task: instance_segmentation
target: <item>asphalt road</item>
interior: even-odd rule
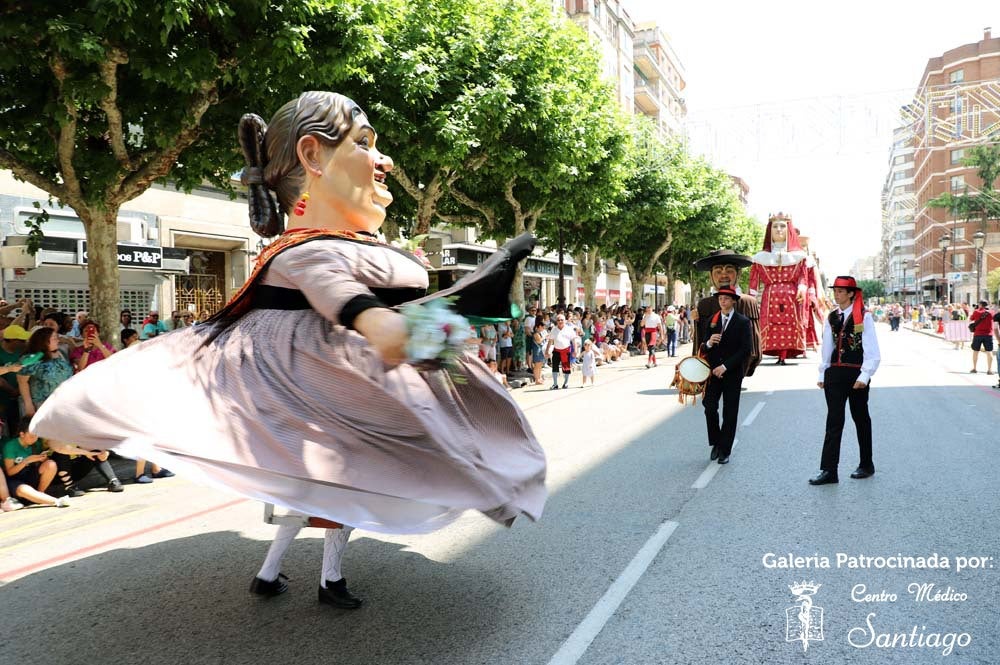
[[[871,392],[877,474],[861,482],[847,477],[857,464],[857,445],[850,419],[845,432],[839,485],[812,487],[805,482],[818,468],[826,406],[816,382],[815,356],[787,367],[763,366],[744,386],[738,442],[728,467],[709,463],[701,405],[681,406],[669,388],[672,362],[647,371],[638,357],[599,372],[596,386],[555,392],[533,388],[515,391],[549,457],[551,496],[542,521],[502,529],[471,513],[436,535],[396,537],[354,532],[343,574],[367,604],[357,612],[339,611],[316,603],[323,532],[306,528],[289,550],[283,570],[291,577],[289,594],[263,602],[246,592],[275,528],[262,522],[260,505],[169,478],[112,495],[96,488],[67,509],[36,508],[0,515],[0,662],[13,664],[130,663],[589,663],[739,664],[746,663],[1000,663],[1000,536],[995,524],[1000,497],[991,459],[997,447],[1000,397],[994,376],[969,375],[970,354],[935,338],[878,327],[884,358]],[[812,581],[811,641],[796,641],[804,616],[790,586]]]

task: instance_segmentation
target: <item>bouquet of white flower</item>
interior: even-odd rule
[[[406,349],[408,363],[424,370],[447,369],[463,351],[463,347],[470,330],[470,323],[463,317],[452,310],[450,298],[439,298],[420,304],[411,303],[401,306],[400,311],[406,318],[409,337]]]

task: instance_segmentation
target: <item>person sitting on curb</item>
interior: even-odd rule
[[[45,451],[37,436],[29,431],[30,417],[25,416],[21,421],[18,428],[18,437],[8,440],[3,447],[4,467],[7,477],[7,484],[10,494],[36,504],[50,505],[58,507],[69,507],[69,502],[66,496],[57,498],[46,493],[56,475],[57,469],[56,463],[49,458],[49,452]]]

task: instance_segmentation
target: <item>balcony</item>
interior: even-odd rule
[[[656,55],[647,44],[635,42],[633,50],[633,62],[635,66],[645,78],[652,79],[661,79],[665,78]]]
[[[646,82],[637,82],[634,92],[635,106],[639,110],[644,114],[654,116],[659,114],[662,110],[662,105],[659,99],[659,90],[657,84]]]

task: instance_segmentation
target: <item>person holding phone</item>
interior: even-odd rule
[[[100,341],[100,327],[95,321],[85,321],[82,327],[83,344],[70,352],[70,360],[76,373],[80,372],[90,365],[110,357],[114,353],[114,349],[108,343]]]
[[[68,507],[69,503],[66,497],[55,498],[46,492],[56,475],[57,469],[56,463],[49,458],[51,451],[45,450],[37,435],[29,431],[30,417],[24,417],[19,424],[17,437],[6,441],[3,447],[3,459],[7,485],[10,495],[26,500],[32,503],[60,507]]]

